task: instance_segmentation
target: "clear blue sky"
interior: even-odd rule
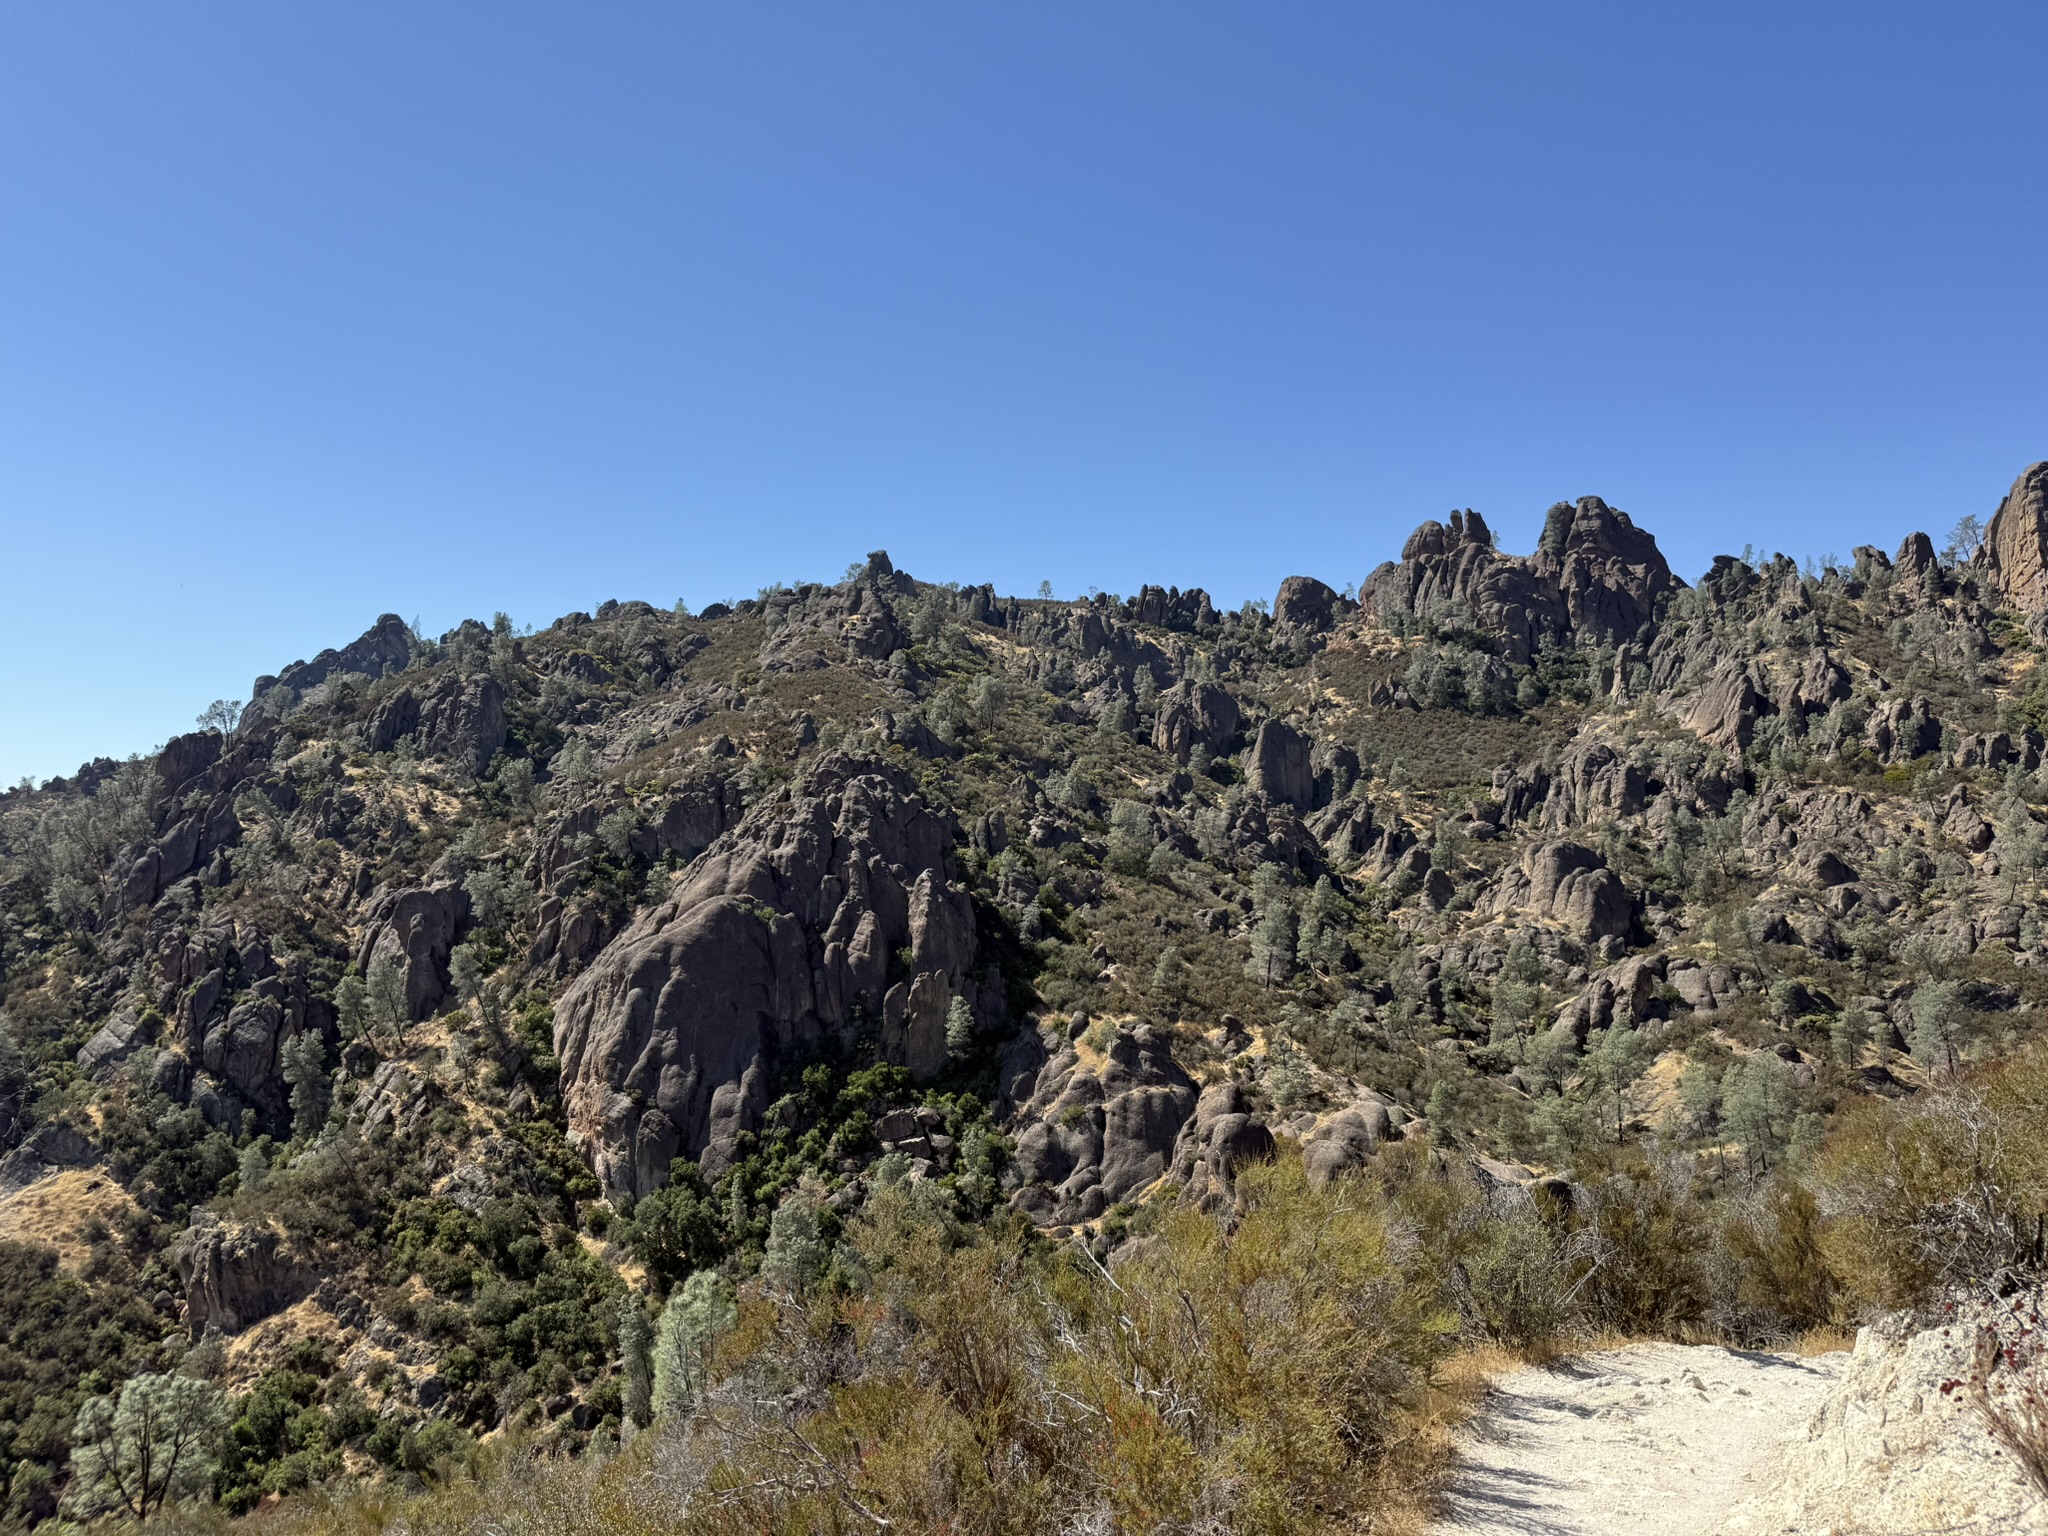
[[[1524,550],[1552,500],[1597,492],[1653,530],[1683,575],[1745,542],[1815,557],[1984,514],[2048,438],[2048,125],[2038,85],[2048,8],[2014,6],[1075,4],[109,4],[53,2],[0,12],[0,778],[68,772],[85,757],[148,749],[257,674],[351,637],[388,609],[438,630],[499,608],[535,625],[612,596],[701,604],[779,579],[830,577],[873,546],[919,576],[1061,592],[1196,583],[1234,604],[1297,571],[1357,582],[1423,518],[1471,505]]]

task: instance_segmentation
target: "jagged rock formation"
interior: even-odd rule
[[[1527,557],[1504,556],[1495,548],[1491,531],[1475,512],[1452,513],[1449,525],[1425,521],[1406,542],[1400,562],[1382,565],[1364,582],[1362,601],[1385,618],[1402,616],[1470,626],[1497,639],[1507,660],[1524,664],[1548,643],[1613,644],[1634,639],[1649,621],[1660,597],[1681,587],[1650,536],[1596,497],[1585,497],[1574,506],[1561,503],[1551,509],[1537,553]]]
[[[1413,1157],[1526,1183],[1473,1148],[1564,1170],[1578,1157],[1571,1126],[1599,1124],[1603,1146],[1655,1137],[1724,1163],[1734,1131],[1699,1092],[1745,1063],[1781,1073],[1789,1124],[1927,1082],[1929,978],[1953,981],[1968,1055],[2029,1036],[2048,1001],[2048,893],[2042,886],[2048,681],[2020,621],[2040,622],[2042,468],[2016,485],[1973,566],[1919,534],[1837,569],[1725,556],[1688,589],[1630,520],[1594,498],[1554,508],[1534,554],[1505,556],[1474,513],[1424,525],[1354,604],[1311,576],[1289,577],[1272,606],[1220,613],[1199,588],[1055,601],[917,581],[877,551],[846,575],[690,613],[611,601],[532,633],[467,621],[434,641],[386,616],[358,641],[267,677],[242,721],[0,799],[0,1180],[35,1179],[67,1157],[119,1180],[162,1234],[266,1179],[319,1178],[365,1233],[353,1258],[200,1225],[186,1247],[186,1306],[152,1278],[149,1348],[176,1321],[245,1321],[294,1291],[293,1266],[349,1289],[404,1387],[351,1376],[383,1415],[432,1407],[482,1431],[517,1394],[431,1368],[445,1347],[396,1296],[417,1277],[481,1339],[503,1337],[492,1310],[577,1253],[640,1252],[666,1218],[716,1227],[717,1260],[745,1266],[789,1190],[855,1215],[882,1155],[966,1221],[1009,1207],[1106,1251],[1127,1203],[1172,1197],[1226,1215],[1248,1162],[1295,1147],[1316,1184]],[[512,1371],[565,1437],[596,1424],[602,1362],[568,1388]],[[1633,1030],[1652,1068],[1618,1109],[1579,1056]],[[648,1206],[683,1156],[713,1185]],[[382,1187],[338,1188],[375,1162]]]
[[[1060,1224],[1091,1220],[1155,1182],[1174,1160],[1177,1137],[1197,1105],[1196,1085],[1173,1058],[1167,1037],[1150,1027],[1116,1032],[1101,1057],[1085,1060],[1072,1043],[1041,1068],[1030,1099],[1021,1108],[1015,1167],[1019,1185],[1011,1204],[1042,1221]]]
[[[766,1108],[772,1067],[833,1031],[852,1039],[872,1028],[885,1058],[927,1077],[944,1064],[948,1005],[955,996],[974,1002],[975,917],[946,874],[953,826],[925,805],[902,770],[879,762],[828,756],[794,789],[764,804],[706,851],[666,900],[643,913],[561,997],[554,1026],[570,1134],[608,1189],[643,1194],[661,1186],[673,1157],[691,1156],[716,1173]]]
[[[293,662],[278,674],[259,677],[251,685],[250,698],[260,705],[278,685],[300,694],[334,678],[351,675],[374,679],[405,668],[414,652],[410,629],[398,615],[388,613],[380,616],[370,630],[344,648],[322,650],[313,660]]]
[[[310,1290],[316,1281],[284,1235],[267,1227],[238,1225],[203,1216],[181,1236],[171,1255],[184,1290],[187,1322],[195,1340],[211,1329],[229,1336],[291,1305]]]
[[[2001,503],[1989,525],[1977,560],[1992,587],[2017,609],[2034,616],[2048,605],[2048,462],[2037,462],[2022,473]]]

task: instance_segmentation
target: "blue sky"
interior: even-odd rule
[[[2048,125],[2030,63],[2048,51],[2048,10],[2035,6],[943,4],[81,4],[0,9],[0,779],[68,772],[86,757],[146,750],[252,679],[398,612],[434,631],[501,608],[534,625],[613,596],[701,604],[781,579],[830,577],[878,545],[916,575],[1067,593],[1174,582],[1238,603],[1297,571],[1357,582],[1422,519],[1468,505],[1526,550],[1550,501],[1597,492],[1651,529],[1684,576],[1746,543],[1815,557],[1988,513],[2023,465],[2048,454]]]

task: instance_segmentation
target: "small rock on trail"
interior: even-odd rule
[[[1759,1492],[1840,1375],[1845,1355],[1808,1358],[1659,1342],[1593,1353],[1548,1366],[1517,1371],[1498,1380],[1466,1434],[1434,1536],[1687,1536],[1717,1532],[1738,1504]]]

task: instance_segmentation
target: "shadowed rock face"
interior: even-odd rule
[[[1282,582],[1273,605],[1273,617],[1277,625],[1312,632],[1321,632],[1331,627],[1339,602],[1338,594],[1324,583],[1312,577],[1290,576]]]
[[[1310,742],[1285,721],[1269,720],[1260,727],[1250,756],[1249,779],[1251,786],[1273,800],[1302,809],[1313,808],[1315,781],[1311,765]]]
[[[645,1194],[661,1186],[674,1156],[696,1157],[712,1175],[729,1165],[736,1137],[759,1124],[777,1062],[832,1030],[848,1037],[877,1025],[883,1057],[927,1077],[944,1065],[946,1009],[955,995],[974,1003],[975,924],[970,902],[947,878],[952,821],[927,809],[901,769],[836,755],[824,758],[798,786],[767,801],[704,852],[665,902],[643,913],[564,994],[556,1009],[555,1039],[570,1135],[609,1191]],[[891,959],[905,950],[909,964],[893,979]]]
[[[201,1337],[210,1327],[230,1335],[293,1304],[311,1289],[312,1278],[280,1234],[270,1228],[225,1222],[203,1212],[178,1240],[170,1254],[186,1293],[187,1318],[192,1337]]]
[[[2019,476],[1991,521],[1978,559],[1993,586],[2012,606],[2033,614],[2048,607],[2048,461],[2033,464]]]
[[[364,919],[365,934],[358,955],[358,966],[365,974],[381,954],[396,964],[403,980],[409,1019],[429,1018],[446,994],[450,983],[448,964],[451,950],[470,917],[470,901],[461,886],[449,880],[428,885],[374,893]]]
[[[1222,748],[1237,732],[1241,716],[1236,700],[1224,689],[1211,683],[1181,682],[1160,697],[1153,742],[1159,751],[1171,753],[1184,765],[1197,743],[1213,751]]]
[[[1021,1183],[1011,1203],[1041,1221],[1063,1223],[1090,1220],[1159,1179],[1172,1162],[1176,1140],[1197,1103],[1196,1085],[1172,1057],[1169,1038],[1149,1026],[1115,1034],[1098,1066],[1085,1063],[1071,1045],[1040,1068],[1031,1098],[1021,1109],[1015,1168]]]
[[[1596,496],[1552,507],[1538,552],[1525,558],[1500,553],[1484,520],[1474,512],[1452,513],[1449,525],[1427,521],[1412,534],[1399,561],[1381,565],[1364,584],[1363,600],[1383,616],[1401,615],[1467,624],[1497,638],[1508,661],[1525,664],[1543,646],[1556,643],[1615,644],[1634,638],[1653,616],[1657,598],[1684,585],[1672,574],[1652,537]]]

